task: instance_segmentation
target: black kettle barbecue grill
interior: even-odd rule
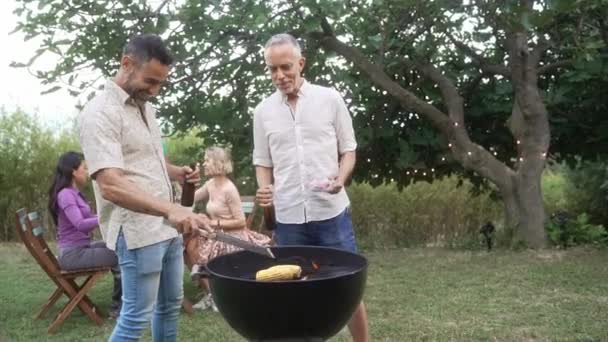
[[[242,251],[217,257],[208,262],[207,267],[210,277],[211,292],[219,311],[233,329],[250,341],[324,341],[339,332],[347,323],[360,302],[365,288],[368,264],[366,258],[357,254],[333,248],[306,246],[271,247],[276,259],[273,259],[247,251]],[[278,264],[297,264],[303,267],[304,278],[290,281],[260,282],[255,280],[255,272]]]

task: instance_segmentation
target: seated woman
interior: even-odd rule
[[[266,245],[270,244],[270,238],[265,235],[252,231],[246,227],[246,220],[243,211],[239,193],[233,182],[226,176],[232,172],[232,162],[227,150],[218,147],[211,147],[205,150],[203,168],[205,177],[212,177],[202,187],[195,192],[195,202],[206,201],[206,212],[210,219],[211,224],[215,229],[219,229],[240,239],[259,245]],[[211,259],[217,256],[237,251],[238,248],[213,239],[208,239],[201,236],[197,236],[186,242],[186,255],[193,267],[193,274],[197,274],[201,266],[206,264]],[[192,307],[198,309],[212,308],[215,312],[217,310],[211,296],[207,279],[199,279],[199,285],[208,293],[201,301]]]
[[[98,226],[98,220],[80,190],[87,183],[88,177],[87,167],[82,154],[75,152],[67,152],[60,156],[54,175],[54,179],[49,191],[48,209],[57,228],[57,239],[59,250],[59,256],[58,261],[62,269],[69,270],[107,266],[112,268],[114,284],[110,317],[117,318],[121,307],[121,280],[117,257],[113,251],[107,248],[103,241],[92,241],[91,236],[92,231]]]

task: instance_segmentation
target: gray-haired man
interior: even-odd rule
[[[342,97],[336,90],[311,84],[300,76],[305,63],[300,47],[295,38],[287,34],[280,34],[272,37],[265,46],[264,55],[276,92],[261,102],[254,111],[254,143],[253,162],[256,167],[256,176],[259,188],[256,195],[261,206],[274,205],[277,223],[275,237],[279,245],[314,245],[341,248],[353,252],[357,251],[349,208],[350,203],[343,185],[352,173],[356,158],[356,142],[351,118]],[[361,303],[351,319],[349,328],[355,342],[369,341],[366,307]]]

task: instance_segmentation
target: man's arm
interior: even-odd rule
[[[356,151],[346,151],[340,156],[339,167],[339,172],[338,176],[334,177],[330,186],[327,192],[335,194],[341,191],[345,184],[351,176],[353,172],[356,161]]]
[[[258,185],[258,189],[256,193],[256,199],[261,207],[269,207],[273,205],[272,201],[273,201],[273,167],[268,167],[256,165],[256,178]]]
[[[103,198],[121,207],[137,212],[166,218],[179,232],[188,233],[192,228],[206,229],[209,223],[207,218],[203,215],[193,213],[188,209],[172,203],[168,200],[154,197],[143,191],[125,177],[123,171],[117,168],[107,168],[99,171],[93,176],[99,186]]]
[[[273,168],[271,167],[260,166],[256,165],[256,178],[259,189],[260,188],[266,187],[273,184]]]
[[[333,180],[332,184],[328,190],[331,193],[336,193],[340,192],[344,185],[352,175],[356,161],[356,148],[357,146],[351,117],[344,101],[338,92],[334,92],[336,113],[336,133],[339,157],[339,173]]]
[[[167,158],[164,159],[166,164],[167,170],[170,180],[179,182],[181,185],[186,179],[190,183],[198,183],[200,180],[200,176],[199,178],[200,172],[197,164],[193,171],[189,166],[178,166],[171,164]]]
[[[272,206],[273,194],[273,164],[267,137],[266,137],[264,124],[258,106],[254,111],[253,120],[253,134],[254,138],[253,163],[256,168],[256,178],[258,186],[258,189],[256,193],[256,200],[261,207],[268,207]]]
[[[356,163],[356,151],[347,151],[342,154],[340,159],[339,168],[339,174],[337,180],[340,184],[344,185],[351,177]]]
[[[100,171],[93,175],[99,186],[103,198],[121,207],[137,212],[157,216],[161,216],[167,218],[173,204],[169,201],[153,197],[141,190],[133,183],[127,179],[121,169],[113,168],[100,170]]]

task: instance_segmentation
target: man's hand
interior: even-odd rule
[[[273,185],[269,185],[258,189],[256,193],[256,199],[260,207],[271,207],[273,204]]]
[[[340,192],[344,186],[344,182],[337,176],[331,178],[331,182],[326,191],[329,193],[334,194],[336,194]]]
[[[168,221],[175,227],[177,231],[183,234],[195,233],[199,233],[203,236],[205,232],[209,233],[213,231],[210,228],[209,218],[203,214],[193,213],[190,209],[176,205],[172,207],[167,216]]]
[[[194,170],[189,166],[185,166],[177,167],[177,172],[176,176],[177,178],[176,180],[181,184],[185,183],[183,182],[193,183],[197,188],[200,182],[200,170],[197,163]]]

